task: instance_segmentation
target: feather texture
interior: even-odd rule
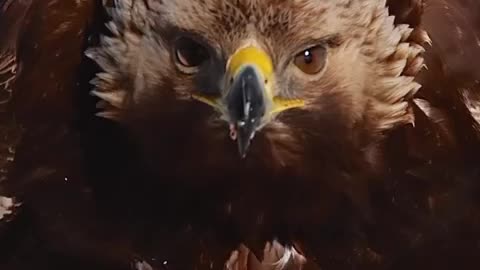
[[[0,269],[225,269],[398,269],[470,269],[478,266],[480,217],[478,155],[480,151],[480,67],[479,17],[480,3],[474,0],[426,0],[256,1],[118,0],[114,1],[0,0],[0,242]],[[205,107],[190,100],[190,93],[196,84],[179,75],[171,62],[169,37],[179,29],[194,29],[228,56],[253,28],[265,48],[271,50],[274,61],[281,61],[296,41],[331,34],[324,29],[341,32],[330,49],[327,70],[322,78],[279,76],[290,94],[302,95],[309,102],[305,109],[283,114],[257,137],[249,160],[239,163],[223,123]],[[116,120],[112,123],[93,115]],[[222,72],[212,69],[209,74]]]

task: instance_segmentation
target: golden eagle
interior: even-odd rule
[[[480,2],[471,0],[0,0],[0,269],[453,269],[477,269],[480,265],[480,161]]]

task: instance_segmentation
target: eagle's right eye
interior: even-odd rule
[[[317,45],[319,46],[312,47],[301,52],[296,55],[293,62],[294,62],[295,66],[299,68],[303,73],[310,75],[316,74],[323,70],[325,66],[326,62],[326,56],[327,52],[326,48],[322,45]]]
[[[182,37],[177,40],[175,44],[175,55],[177,63],[181,66],[188,69],[195,68],[199,66],[209,59],[209,54],[207,49],[199,43],[190,38]]]

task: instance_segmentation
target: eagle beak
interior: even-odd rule
[[[225,88],[221,97],[213,98],[205,96],[194,95],[193,98],[218,109],[230,124],[230,135],[232,139],[237,141],[239,153],[242,158],[245,158],[252,140],[258,130],[269,122],[274,116],[280,112],[288,109],[300,107],[304,105],[303,100],[293,99],[288,99],[274,96],[273,90],[275,81],[273,64],[271,58],[262,50],[254,46],[250,46],[239,49],[232,55],[227,64],[225,82]]]
[[[262,50],[254,46],[249,46],[240,49],[234,53],[228,61],[226,79],[228,83],[226,94],[224,98],[227,111],[227,115],[230,125],[231,138],[237,141],[239,153],[242,158],[246,157],[250,144],[254,137],[256,131],[260,129],[265,122],[273,103],[271,87],[273,76],[273,65],[269,56]]]
[[[238,73],[235,77],[226,97],[227,111],[230,124],[232,138],[237,140],[240,156],[244,158],[248,150],[251,141],[254,137],[256,131],[259,127],[266,112],[266,108],[269,101],[266,97],[265,92],[265,86],[263,82],[262,75],[256,66],[247,64]]]

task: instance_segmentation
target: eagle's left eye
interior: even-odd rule
[[[182,37],[177,40],[175,44],[175,55],[177,63],[183,67],[188,69],[195,68],[199,66],[209,59],[208,50],[203,46],[199,43],[190,38]]]
[[[303,72],[310,75],[316,74],[323,70],[326,63],[326,57],[327,51],[325,47],[321,45],[312,47],[301,52],[296,55],[293,62],[297,68],[298,68]]]

